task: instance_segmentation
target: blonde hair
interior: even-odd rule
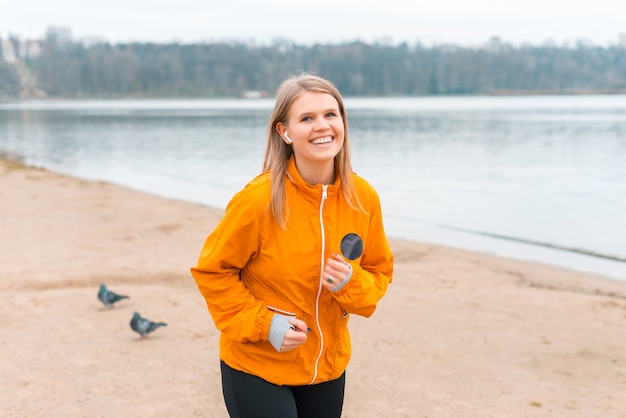
[[[310,92],[327,93],[336,99],[344,126],[344,144],[335,158],[336,175],[341,178],[341,190],[350,207],[354,208],[361,207],[353,181],[347,119],[342,97],[340,93],[333,83],[321,77],[307,73],[305,73],[287,78],[277,90],[274,109],[268,127],[268,136],[263,167],[263,171],[270,171],[271,195],[270,206],[275,219],[284,229],[289,215],[289,209],[285,189],[285,180],[288,162],[293,154],[293,147],[285,143],[276,129],[278,123],[286,124],[293,103],[303,92]]]

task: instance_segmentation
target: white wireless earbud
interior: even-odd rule
[[[293,143],[293,141],[289,136],[286,130],[284,133],[285,140],[286,139],[289,144]]]

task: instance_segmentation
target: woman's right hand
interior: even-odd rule
[[[307,338],[307,334],[310,330],[305,322],[296,318],[289,319],[289,322],[293,328],[287,330],[280,351],[283,352],[289,351],[294,349],[306,342]]]

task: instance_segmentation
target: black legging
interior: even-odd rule
[[[298,386],[279,386],[268,382],[256,376],[233,369],[221,361],[222,386],[225,403],[231,418],[340,418],[344,399],[345,373],[335,380],[314,385]]]

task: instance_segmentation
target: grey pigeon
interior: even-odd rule
[[[167,324],[163,322],[154,322],[145,318],[141,317],[138,312],[134,312],[133,316],[130,322],[130,326],[132,330],[140,334],[140,339],[145,338],[143,337],[152,332],[156,329],[163,326],[167,326]]]
[[[101,283],[99,289],[98,295],[98,299],[103,303],[105,307],[113,307],[114,303],[115,303],[123,299],[128,299],[130,296],[120,295],[107,289],[105,285]]]

